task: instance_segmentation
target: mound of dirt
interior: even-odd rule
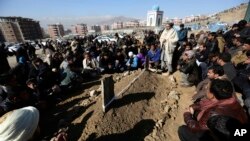
[[[60,114],[60,118],[65,119],[70,122],[68,134],[69,140],[93,140],[102,141],[112,140],[137,141],[144,140],[148,141],[169,140],[173,141],[178,140],[177,129],[179,125],[183,123],[182,113],[185,106],[188,105],[186,97],[183,97],[183,91],[188,92],[188,91],[192,92],[193,88],[183,89],[178,87],[174,76],[169,77],[149,72],[136,71],[130,74],[115,74],[113,77],[116,82],[115,85],[115,94],[117,94],[132,81],[136,77],[142,73],[142,75],[122,94],[116,97],[116,99],[110,106],[106,113],[103,113],[102,108],[102,99],[99,90],[100,85],[99,83],[86,87],[84,91],[77,94],[65,100],[57,105],[57,110]],[[96,89],[96,94],[90,96],[89,92]],[[180,101],[185,103],[181,105],[180,106]]]

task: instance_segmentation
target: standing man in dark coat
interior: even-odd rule
[[[5,45],[4,44],[0,44],[0,75],[9,71],[10,69],[10,68],[7,58],[8,51],[5,49]]]
[[[186,41],[187,41],[188,31],[188,30],[184,28],[184,24],[180,24],[180,30],[176,33],[178,33],[178,38],[179,38],[178,42],[182,47],[182,43]]]

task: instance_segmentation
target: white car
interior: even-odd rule
[[[34,48],[35,46],[36,51],[37,50],[41,49],[38,44],[37,44],[34,42],[30,42],[30,43]]]
[[[117,40],[115,38],[103,35],[101,36],[96,37],[93,41],[99,40],[97,41],[100,43],[104,41],[111,42],[116,42]]]
[[[20,44],[13,44],[15,45],[7,46],[9,52],[13,52],[12,53],[17,51],[20,47]]]
[[[124,38],[125,34],[120,35],[122,34],[118,34],[119,38]]]

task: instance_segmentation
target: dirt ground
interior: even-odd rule
[[[145,71],[126,92],[119,96],[117,96],[115,101],[111,105],[107,112],[103,114],[102,107],[102,100],[100,92],[100,82],[84,86],[84,90],[73,92],[65,100],[58,104],[53,115],[57,118],[54,118],[54,123],[59,122],[60,124],[60,119],[63,119],[69,123],[68,137],[70,141],[84,141],[86,140],[90,141],[94,140],[101,141],[139,141],[143,140],[148,141],[178,141],[179,139],[177,133],[178,127],[183,124],[183,114],[184,110],[191,102],[191,97],[195,87],[185,88],[178,87],[179,76],[178,72],[174,73],[172,77],[165,76],[158,74]],[[116,82],[115,85],[115,93],[117,94],[131,81],[143,71],[139,70],[129,75],[125,76],[122,74],[115,74],[113,77]],[[97,91],[94,96],[90,96],[89,92],[93,90]],[[175,78],[177,82],[174,82]]]

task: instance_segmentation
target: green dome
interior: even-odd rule
[[[161,10],[159,9],[161,8],[157,5],[154,5],[152,8],[152,10],[157,11]]]

